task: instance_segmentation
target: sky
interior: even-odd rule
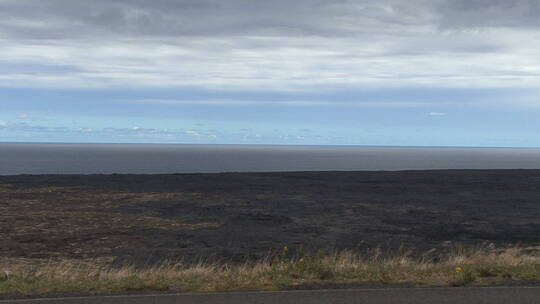
[[[536,0],[323,0],[92,0],[0,0],[0,142],[89,142],[136,143],[251,144],[438,146],[540,147],[540,1]]]

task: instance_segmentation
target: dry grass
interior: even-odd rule
[[[445,286],[488,285],[506,283],[510,280],[540,283],[540,257],[536,253],[519,248],[513,248],[497,250],[491,249],[468,249],[458,248],[449,254],[435,259],[428,259],[404,253],[391,257],[385,256],[378,252],[368,255],[360,255],[347,251],[309,255],[301,252],[291,256],[285,247],[283,252],[263,260],[247,262],[243,264],[209,263],[188,264],[167,262],[162,265],[139,269],[132,267],[114,268],[108,260],[90,260],[37,261],[5,260],[0,263],[0,295],[20,295],[56,293],[114,293],[138,291],[208,292],[238,290],[274,290],[290,288],[301,285],[333,283],[331,284],[364,284],[368,283],[397,284],[407,283],[417,286]]]

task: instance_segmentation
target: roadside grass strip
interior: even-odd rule
[[[102,294],[133,292],[208,292],[262,290],[271,291],[332,284],[405,284],[418,287],[439,286],[488,286],[512,283],[535,284],[540,282],[540,255],[534,250],[515,247],[503,249],[469,248],[456,248],[451,253],[435,257],[405,253],[390,255],[378,251],[364,255],[348,251],[321,252],[309,254],[300,249],[291,254],[287,246],[281,252],[270,254],[264,259],[240,263],[210,262],[188,263],[168,261],[158,265],[143,267],[113,265],[112,260],[48,260],[44,261],[0,260],[0,295],[40,295],[65,293]]]

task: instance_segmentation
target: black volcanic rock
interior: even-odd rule
[[[237,260],[260,257],[288,246],[293,250],[301,245],[307,250],[334,249],[371,250],[378,247],[390,250],[405,248],[418,252],[428,251],[439,252],[450,249],[449,244],[479,245],[492,243],[496,246],[520,244],[530,246],[540,246],[540,170],[441,170],[437,171],[240,173],[157,175],[50,175],[0,176],[0,257],[52,258],[57,257],[84,258],[111,256],[123,262],[147,263],[180,258],[191,260],[206,258]]]

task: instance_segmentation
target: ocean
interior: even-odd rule
[[[395,170],[462,169],[540,169],[540,148],[472,148],[406,147],[329,146],[284,146],[262,145],[190,145],[126,144],[48,144],[26,143],[0,143],[0,175],[37,174],[157,174],[180,173],[225,172],[315,171]]]

